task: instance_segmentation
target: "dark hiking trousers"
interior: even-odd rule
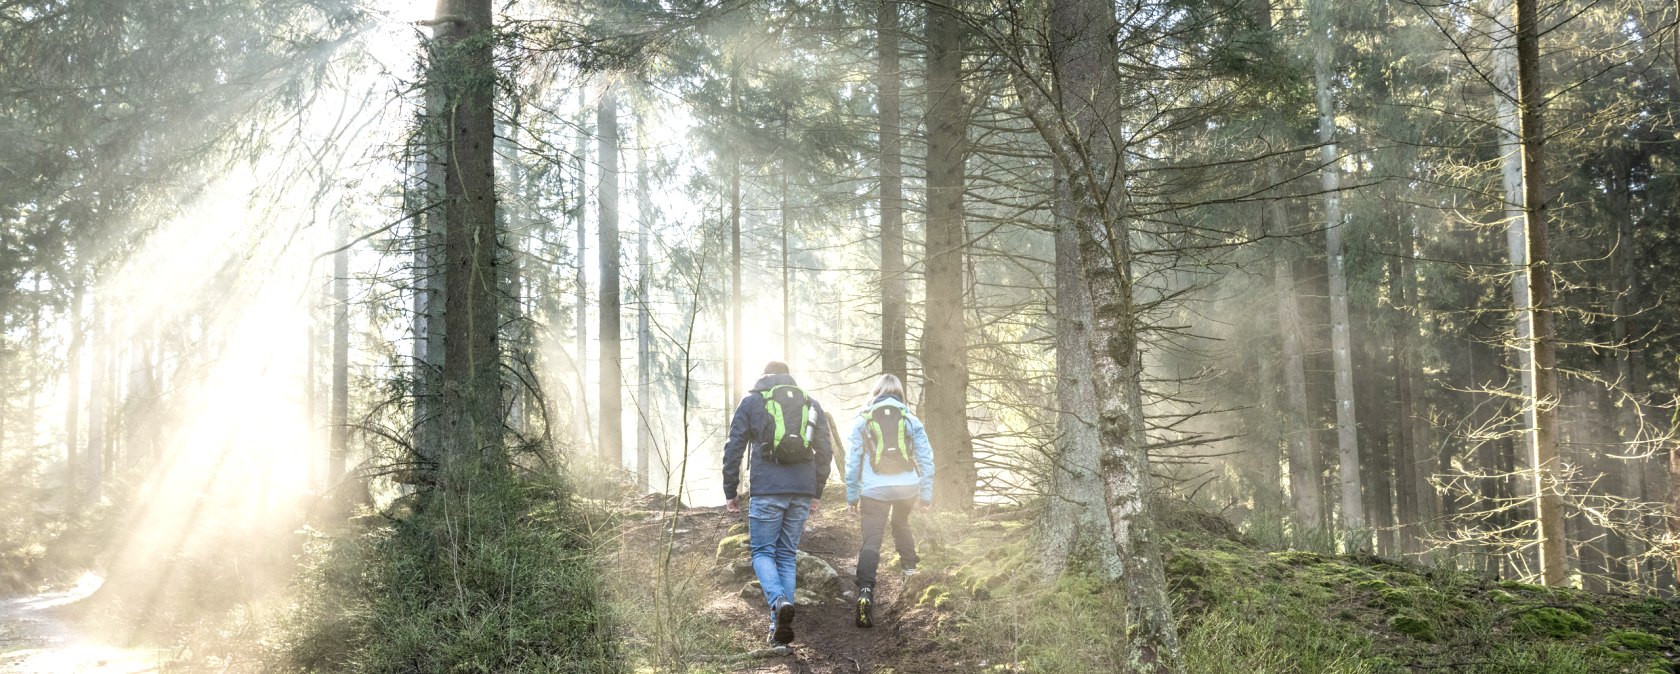
[[[912,510],[916,507],[918,498],[914,497],[892,501],[877,500],[866,497],[860,498],[862,545],[858,557],[856,578],[859,588],[871,588],[875,585],[880,556],[880,549],[889,515],[891,521],[895,546],[900,558],[901,566],[905,568],[914,568],[919,560],[915,550],[915,542],[908,520]]]

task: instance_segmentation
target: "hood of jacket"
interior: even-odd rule
[[[887,394],[875,397],[859,411],[860,416],[867,416],[872,408],[883,402],[887,402],[895,406],[908,411],[909,407],[901,398],[895,395]]]
[[[753,386],[750,390],[752,392],[759,392],[768,390],[775,386],[784,385],[790,385],[797,386],[795,379],[789,374],[766,374],[761,377]]]

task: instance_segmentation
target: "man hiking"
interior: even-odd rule
[[[816,510],[830,471],[832,451],[827,419],[819,404],[796,385],[785,362],[773,361],[766,365],[764,373],[735,411],[724,450],[723,485],[729,513],[741,512],[737,497],[743,451],[751,458],[748,515],[748,532],[753,568],[771,612],[769,643],[778,646],[792,642],[795,611],[796,554],[806,518]]]

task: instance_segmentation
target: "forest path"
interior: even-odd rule
[[[159,671],[157,654],[150,650],[111,646],[79,631],[74,621],[66,614],[72,606],[92,595],[104,582],[98,575],[88,573],[71,587],[32,595],[0,599],[0,673],[52,673],[143,674]]]
[[[725,625],[740,655],[724,667],[726,671],[789,674],[858,674],[871,672],[926,673],[973,671],[972,667],[940,661],[933,623],[937,618],[931,610],[917,606],[918,594],[942,573],[924,568],[923,573],[907,578],[897,569],[890,540],[886,543],[877,584],[876,627],[865,629],[854,626],[854,605],[848,601],[829,601],[819,605],[798,607],[794,641],[787,654],[748,658],[747,653],[765,654],[769,615],[760,598],[741,598],[742,582],[720,579],[702,611]],[[855,590],[856,557],[860,541],[857,518],[832,502],[807,522],[800,549],[829,563],[839,573],[844,590]],[[720,507],[685,509],[683,526],[692,529],[681,554],[714,555],[716,543],[728,534],[730,527],[745,521],[745,513],[729,513]]]

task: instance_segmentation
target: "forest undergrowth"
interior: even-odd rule
[[[92,566],[103,541],[110,539],[114,511],[107,502],[74,509],[59,506],[63,496],[53,490],[38,487],[40,467],[27,458],[6,457],[0,460],[0,481],[10,486],[0,492],[0,595],[31,593],[52,584],[65,582]]]
[[[294,585],[279,603],[251,604],[231,613],[216,634],[195,635],[168,669],[181,671],[370,672],[499,672],[606,673],[619,671],[618,642],[600,580],[601,571],[585,508],[556,478],[529,477],[478,482],[470,492],[405,498],[379,512],[364,512],[334,526],[308,530]]]
[[[976,518],[951,513],[920,517],[916,524],[922,550],[921,572],[907,578],[883,573],[881,627],[864,631],[851,626],[849,604],[837,601],[801,610],[799,637],[787,656],[764,652],[760,603],[729,571],[730,536],[745,531],[740,519],[717,508],[690,509],[678,514],[654,498],[622,510],[610,584],[627,639],[627,666],[642,672],[1001,672],[1074,673],[1118,670],[1124,619],[1123,591],[1081,570],[1048,580],[1040,570],[1031,511],[995,511]],[[1499,580],[1379,558],[1268,548],[1219,517],[1187,504],[1162,501],[1167,575],[1175,602],[1187,672],[1230,672],[1234,662],[1256,674],[1383,673],[1434,671],[1543,674],[1656,673],[1679,671],[1680,603],[1655,597],[1598,594]],[[829,560],[849,584],[856,550],[855,522],[834,504],[807,526],[804,549]]]
[[[782,653],[765,649],[762,604],[742,573],[744,517],[718,508],[686,508],[669,496],[637,494],[620,481],[593,476],[585,493],[573,495],[555,480],[523,481],[440,499],[421,511],[401,502],[383,514],[364,513],[331,530],[308,530],[297,579],[283,601],[241,605],[210,630],[186,639],[165,671],[406,672],[874,672],[885,674],[968,672],[1076,673],[1114,670],[1125,655],[1123,590],[1079,569],[1053,579],[1043,576],[1033,509],[921,514],[914,520],[922,559],[916,576],[896,574],[896,554],[885,547],[876,629],[856,629],[848,601],[832,597],[801,609],[794,648]],[[1267,546],[1219,516],[1182,502],[1161,500],[1157,507],[1187,672],[1229,672],[1233,662],[1256,674],[1381,674],[1432,670],[1492,674],[1654,674],[1680,671],[1680,602],[1651,596],[1609,595],[1488,578],[1366,555],[1345,556]],[[831,503],[808,523],[801,549],[831,564],[839,579],[834,592],[854,590],[857,523],[838,503]]]

